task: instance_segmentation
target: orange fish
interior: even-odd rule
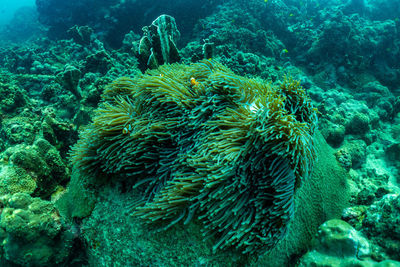
[[[195,86],[199,84],[200,83],[196,81],[194,77],[191,77],[190,82],[191,86]]]

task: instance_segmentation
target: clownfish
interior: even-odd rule
[[[129,124],[128,126],[123,128],[122,133],[125,135],[130,133],[132,129],[132,126]]]
[[[194,77],[191,77],[190,82],[191,86],[195,86],[199,84],[200,83],[196,81]]]

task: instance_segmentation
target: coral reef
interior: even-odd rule
[[[371,241],[372,251],[362,262],[355,260],[356,265],[378,265],[367,257],[389,265],[388,259],[398,259],[396,221],[400,180],[400,85],[400,41],[399,0],[375,0],[320,1],[272,0],[154,1],[84,0],[74,1],[36,0],[37,7],[22,7],[6,25],[0,25],[0,197],[21,192],[53,201],[63,218],[73,223],[78,235],[80,223],[85,228],[80,237],[89,245],[77,250],[87,254],[90,265],[149,265],[294,266],[309,247],[317,229],[323,222],[340,216]],[[66,158],[71,146],[76,142],[78,132],[90,123],[106,86],[121,76],[134,77],[112,84],[100,112],[112,107],[120,110],[138,102],[131,99],[131,87],[139,88],[136,82],[142,80],[141,71],[147,69],[148,58],[140,59],[138,55],[143,25],[148,25],[161,14],[168,14],[174,17],[180,33],[179,48],[180,62],[188,64],[211,58],[224,64],[247,81],[261,82],[257,77],[267,79],[273,91],[279,87],[279,81],[287,74],[300,82],[319,111],[319,126],[322,136],[317,132],[317,154],[321,156],[310,179],[302,179],[301,186],[292,191],[294,211],[290,225],[282,224],[288,233],[267,254],[257,260],[251,256],[240,256],[229,249],[213,252],[213,248],[229,247],[222,241],[229,236],[227,221],[233,215],[209,203],[225,203],[230,207],[244,203],[245,194],[237,196],[233,189],[243,190],[248,188],[236,181],[252,183],[243,173],[258,174],[247,161],[235,169],[241,158],[227,158],[227,154],[236,152],[223,147],[245,133],[246,123],[224,139],[217,134],[227,133],[232,124],[251,120],[237,115],[235,121],[216,118],[212,114],[232,115],[236,106],[219,105],[232,95],[207,91],[209,102],[184,95],[185,101],[168,100],[151,115],[152,101],[146,102],[147,114],[137,114],[128,120],[142,119],[122,126],[115,133],[126,132],[118,141],[120,146],[130,147],[124,140],[142,140],[140,149],[154,144],[154,149],[140,156],[141,164],[132,166],[140,173],[130,173],[116,158],[121,156],[122,162],[132,159],[138,151],[113,154],[112,167],[103,170],[96,162],[100,176],[76,171],[71,174]],[[200,178],[198,187],[184,187],[191,192],[172,203],[164,202],[179,190],[183,177],[196,171]],[[190,72],[182,83],[177,70],[176,85],[193,93],[197,88],[215,86],[207,83],[212,77],[200,79]],[[336,262],[338,258],[321,253],[321,246],[314,246],[316,260],[307,263],[318,265],[321,260]],[[174,128],[175,111],[181,113],[185,123]],[[156,71],[147,73],[156,81],[169,78]],[[0,249],[0,266],[15,266],[4,258],[4,250]],[[154,233],[148,219],[167,231]],[[166,154],[158,154],[158,146],[174,154],[166,161]],[[80,255],[74,251],[72,263],[68,259],[66,265],[76,265]],[[165,207],[166,220],[159,220],[159,207]],[[350,207],[346,203],[346,181],[350,190]],[[178,96],[167,91],[156,96],[157,101],[165,96]],[[226,201],[218,191],[225,192],[235,199]],[[106,130],[120,121],[111,118],[112,125],[101,124]],[[101,192],[113,186],[119,189],[108,194]],[[215,156],[221,146],[227,153]],[[211,174],[206,174],[207,165],[214,167]],[[104,132],[105,141],[111,138],[111,132]],[[216,147],[196,146],[213,142]],[[213,238],[206,232],[214,230],[218,232]],[[156,115],[168,107],[163,118]],[[218,129],[220,121],[230,125]],[[203,119],[184,124],[201,115]],[[204,241],[199,231],[211,238]],[[17,243],[15,250],[20,246],[25,251],[24,243]],[[148,35],[159,41],[159,34]],[[5,239],[5,232],[1,227],[0,236]],[[183,104],[176,109],[172,107],[174,103]],[[329,150],[323,138],[334,148]],[[263,139],[257,139],[254,145],[260,145]],[[140,129],[141,135],[130,137]],[[156,138],[148,137],[156,130]],[[148,197],[144,203],[138,196]],[[133,212],[139,216],[126,218]],[[248,105],[255,113],[262,112]],[[138,177],[145,169],[144,179]],[[205,153],[207,162],[200,161]],[[91,140],[100,141],[96,134]],[[115,147],[106,147],[111,153]],[[162,160],[154,164],[155,157]],[[219,177],[215,183],[209,180]]]
[[[6,164],[0,164],[0,179],[1,183],[0,190],[0,195],[11,194],[20,193],[18,192],[32,194],[35,190],[37,186],[34,178],[24,169],[19,167]]]
[[[13,195],[3,195],[0,197],[1,209],[0,229],[1,235],[1,253],[7,261],[24,266],[55,266],[64,262],[67,258],[71,249],[74,236],[65,223],[52,203],[38,198],[33,198],[27,194],[21,193],[17,193]]]
[[[312,249],[301,258],[298,266],[348,266],[399,266],[400,262],[390,260],[386,260],[378,263],[372,259],[373,255],[373,249],[369,241],[358,232],[354,228],[344,221],[338,219],[334,219],[328,221],[321,225],[317,234],[313,242]]]
[[[398,227],[400,215],[400,196],[397,194],[388,194],[383,196],[380,200],[376,201],[368,208],[366,210],[364,214],[365,217],[362,221],[362,229],[366,236],[367,236],[377,244],[382,247],[384,252],[393,259],[400,260],[400,230]]]
[[[70,34],[74,41],[75,42],[81,45],[89,45],[91,41],[91,37],[93,33],[93,29],[88,26],[78,26],[76,25],[72,27],[67,31]]]
[[[246,252],[260,252],[273,247],[284,235],[293,213],[293,195],[303,180],[309,176],[316,155],[313,146],[313,136],[317,120],[316,112],[304,90],[296,81],[286,78],[279,87],[273,87],[264,81],[248,79],[236,75],[224,66],[212,61],[203,61],[190,66],[180,65],[165,65],[134,80],[124,78],[117,80],[108,87],[103,96],[104,102],[98,110],[92,125],[82,133],[80,140],[73,149],[72,160],[75,167],[84,172],[100,176],[127,176],[132,183],[136,183],[135,187],[144,188],[146,202],[135,209],[134,214],[150,221],[167,221],[171,224],[181,221],[189,221],[194,215],[203,221],[205,235],[216,235],[218,239],[213,249],[234,246]]]
[[[27,99],[26,92],[17,85],[11,81],[11,77],[5,73],[1,72],[0,79],[0,110],[3,112],[15,112],[19,108],[23,107],[28,101]]]
[[[19,182],[23,184],[26,176],[29,176],[35,186],[31,185],[35,190],[35,194],[44,198],[48,198],[55,189],[57,185],[65,184],[69,179],[69,170],[60,155],[60,154],[47,140],[39,138],[35,141],[33,145],[26,145],[22,144],[8,148],[3,154],[7,161],[9,166],[5,166],[6,169],[10,178],[9,182],[16,179],[11,178],[13,172],[17,174]],[[20,191],[14,189],[9,192],[26,192],[26,190]],[[13,187],[12,182],[7,186]]]
[[[65,37],[67,30],[75,25],[86,25],[94,29],[95,32],[102,32],[102,41],[106,41],[111,47],[116,48],[120,47],[125,34],[131,30],[139,33],[141,28],[148,23],[161,14],[168,14],[176,18],[181,27],[189,37],[193,28],[198,19],[212,13],[221,1],[209,1],[203,0],[190,2],[182,0],[171,1],[167,0],[162,0],[150,3],[146,0],[125,1],[113,0],[112,1],[106,0],[97,1],[93,0],[81,0],[78,4],[53,0],[36,0],[36,4],[39,15],[39,21],[50,27],[49,34],[53,37]]]

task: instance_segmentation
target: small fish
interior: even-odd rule
[[[289,16],[292,17],[295,15],[292,13],[290,13]]]
[[[194,77],[191,77],[190,82],[191,86],[195,86],[199,84],[200,83],[196,81]]]
[[[123,131],[122,129],[122,133],[125,135],[128,134],[132,131],[132,127],[130,123],[127,127],[124,127]]]
[[[288,53],[288,50],[286,49],[282,49],[281,53],[284,54]]]

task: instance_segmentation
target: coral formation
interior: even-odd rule
[[[92,28],[96,33],[101,31],[102,41],[106,41],[112,48],[119,48],[125,34],[131,30],[138,33],[142,27],[161,14],[168,14],[174,17],[178,17],[177,22],[186,33],[190,35],[193,28],[199,18],[213,12],[220,3],[219,1],[209,1],[205,0],[195,1],[174,0],[176,1],[162,0],[153,3],[146,0],[125,1],[115,0],[80,0],[79,4],[72,3],[56,0],[36,0],[36,4],[39,15],[39,21],[49,27],[49,34],[54,37],[66,37],[67,30],[75,25],[86,25]]]
[[[151,25],[143,28],[144,35],[139,42],[138,56],[144,66],[151,69],[157,68],[159,65],[178,62],[181,59],[176,44],[180,37],[180,33],[177,28],[174,17],[166,15],[162,15],[153,21]]]
[[[117,80],[105,90],[102,104],[93,120],[93,124],[83,132],[72,152],[72,162],[77,169],[98,176],[122,176],[144,192],[144,202],[135,209],[133,213],[151,222],[166,221],[165,228],[179,221],[188,222],[194,215],[204,223],[204,235],[209,236],[215,235],[217,239],[213,249],[235,246],[246,253],[260,252],[273,247],[284,235],[293,212],[293,196],[302,181],[310,174],[315,156],[313,136],[317,120],[316,112],[304,90],[296,81],[286,78],[279,87],[271,86],[268,82],[238,76],[217,62],[206,60],[190,66],[176,64],[161,66],[158,70],[153,70],[134,80],[123,78]]]
[[[293,266],[310,245],[311,238],[320,225],[331,218],[338,218],[346,202],[345,189],[346,179],[350,176],[351,202],[342,217],[381,249],[373,255],[375,260],[398,259],[399,247],[397,226],[400,178],[400,39],[399,0],[348,0],[344,1],[248,0],[209,1],[85,0],[74,1],[36,0],[36,6],[20,8],[8,23],[3,25],[5,14],[13,6],[6,6],[0,20],[0,195],[22,192],[54,201],[62,217],[92,228],[81,236],[92,245],[81,250],[92,258],[89,266],[108,265],[223,265],[248,266],[238,261],[230,249],[213,255],[212,248],[228,246],[217,242],[229,237],[228,229],[238,232],[246,226],[229,227],[226,223],[233,215],[211,204],[224,203],[230,210],[235,201],[223,197],[235,198],[234,188],[243,193],[235,199],[245,205],[247,185],[253,182],[246,173],[256,176],[257,170],[250,169],[252,157],[227,158],[235,151],[228,148],[217,157],[215,152],[242,136],[244,131],[251,129],[242,141],[246,143],[253,130],[238,114],[235,121],[227,120],[226,124],[243,123],[227,136],[228,125],[219,130],[217,119],[231,114],[221,97],[228,94],[206,91],[209,103],[204,96],[193,101],[194,97],[185,95],[185,101],[161,101],[164,105],[178,103],[189,104],[179,109],[153,111],[154,102],[132,101],[131,90],[120,90],[124,100],[107,99],[101,109],[116,107],[125,101],[135,104],[139,102],[148,109],[146,113],[133,116],[136,121],[123,126],[121,139],[98,132],[93,137],[95,148],[101,143],[110,152],[121,151],[110,156],[113,165],[107,170],[100,169],[107,160],[106,153],[93,156],[100,171],[94,187],[91,171],[88,175],[76,172],[71,176],[65,160],[70,147],[76,142],[78,131],[90,122],[105,86],[120,76],[134,77],[147,68],[148,58],[139,59],[138,55],[142,29],[161,14],[173,15],[181,35],[179,42],[180,62],[186,64],[212,58],[224,64],[236,73],[249,78],[257,76],[275,83],[287,72],[302,84],[320,111],[319,124],[322,135],[316,134],[315,144],[319,158],[311,178],[294,191],[294,212],[286,237],[254,266]],[[170,230],[159,233],[163,238],[157,239],[145,222],[152,218],[158,225],[159,207],[165,207],[166,219],[161,226],[166,228],[181,216],[183,221],[195,218],[189,225],[175,224]],[[177,192],[173,188],[187,182],[182,177],[199,177],[199,187],[190,187],[191,193],[172,203],[164,202]],[[176,84],[195,91],[202,86],[210,88],[214,78],[201,78],[188,74],[184,83],[178,74]],[[126,149],[141,142],[138,150],[154,145],[155,149],[139,155],[140,165],[129,165],[141,171],[140,166],[147,172],[141,177],[126,170],[127,158],[135,162],[138,151]],[[168,29],[162,37],[150,25],[144,35],[156,41],[146,48],[144,40],[141,49],[147,55],[158,46],[157,42],[167,44]],[[136,190],[148,198],[134,209],[136,217],[128,217]],[[215,236],[203,243],[197,229],[217,232]],[[116,184],[119,189],[108,195],[99,193],[100,184],[105,191]],[[174,128],[176,115],[169,112],[181,112],[182,123]],[[0,266],[9,266],[4,259],[4,250],[0,249]],[[127,87],[136,87],[141,78],[135,78]],[[204,186],[223,171],[210,188]],[[320,253],[318,259],[337,260]],[[120,178],[104,185],[107,177]],[[144,131],[136,138],[130,137],[140,129]],[[366,259],[355,264],[367,265],[371,262]],[[326,148],[323,138],[336,150]],[[243,109],[228,107],[243,115]],[[104,130],[114,126],[104,122]],[[252,210],[254,201],[244,207]],[[0,237],[5,235],[4,229],[0,228]],[[265,220],[272,223],[278,216]],[[244,208],[236,213],[246,215]],[[157,117],[162,111],[167,118]],[[157,100],[171,93],[156,96]],[[249,153],[254,150],[243,150],[239,153]],[[135,124],[138,117],[143,126]],[[23,1],[13,1],[21,6]],[[103,136],[107,144],[100,142]],[[255,196],[259,191],[251,189]],[[246,147],[238,142],[237,147]],[[252,260],[257,257],[242,257]]]
[[[4,153],[9,163],[2,168],[9,176],[8,182],[14,181],[14,183],[9,183],[7,188],[9,188],[11,193],[23,192],[32,193],[34,188],[36,195],[46,198],[50,196],[53,192],[57,185],[65,183],[69,180],[69,170],[61,157],[59,152],[46,139],[38,138],[33,145],[25,145],[23,144],[8,148]],[[20,191],[16,190],[14,187],[24,189]],[[14,180],[19,181],[16,185]],[[25,189],[26,187],[30,189]]]
[[[21,193],[17,193],[13,195],[5,195],[0,197],[1,211],[0,227],[1,237],[1,246],[0,250],[4,255],[5,259],[15,264],[26,266],[56,266],[64,261],[70,253],[74,236],[68,229],[67,225],[64,223],[57,210],[51,202],[45,201],[38,198],[33,198],[27,194]]]
[[[382,247],[385,253],[395,260],[400,260],[400,230],[398,226],[400,218],[400,198],[399,194],[386,194],[379,200],[374,202],[366,211],[364,215],[364,220],[362,220],[363,231],[369,238]]]
[[[11,77],[1,70],[0,75],[0,112],[15,112],[17,108],[23,107],[28,101],[26,96],[26,92],[13,82]]]
[[[36,188],[36,184],[35,180],[27,171],[20,167],[6,164],[0,164],[0,195],[11,194],[17,193],[21,192],[30,194],[34,192]]]
[[[67,31],[70,34],[74,41],[74,42],[82,45],[86,45],[90,44],[91,40],[91,36],[93,33],[93,29],[88,26],[78,26],[76,25],[72,27]]]
[[[344,221],[338,219],[334,219],[326,222],[321,226],[314,240],[312,249],[301,258],[298,266],[304,267],[305,266],[383,266],[398,266],[400,262],[390,260],[386,260],[378,263],[372,259],[373,255],[373,250],[369,241],[358,232],[350,225]]]
[[[81,99],[81,94],[79,86],[79,81],[81,77],[81,71],[77,68],[74,66],[70,65],[66,65],[64,70],[61,72],[57,74],[56,79],[64,88],[72,93],[77,99]]]

